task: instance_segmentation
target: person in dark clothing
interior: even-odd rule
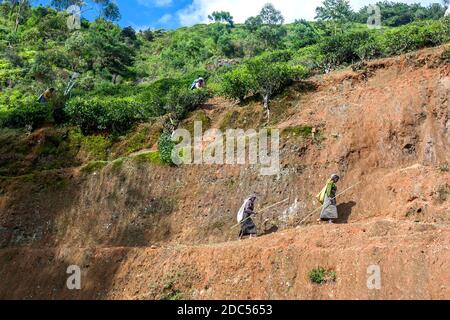
[[[46,103],[50,101],[54,95],[55,91],[55,89],[53,88],[49,88],[42,93],[38,99],[38,102],[42,104],[42,103]]]
[[[241,213],[242,220],[240,221],[241,225],[241,230],[239,234],[239,239],[243,239],[241,238],[248,236],[251,237],[249,238],[256,237],[257,233],[257,229],[251,217],[252,216],[257,214],[254,211],[254,207],[256,199],[256,195],[254,194],[248,198],[244,203],[241,209]]]

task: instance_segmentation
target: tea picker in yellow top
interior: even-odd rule
[[[337,201],[336,200],[337,188],[336,183],[341,179],[337,174],[333,174],[327,182],[326,186],[322,190],[317,196],[317,198],[322,205],[322,209],[319,221],[329,221],[330,225],[334,223],[334,220],[338,219]]]

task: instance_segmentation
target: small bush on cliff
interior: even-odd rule
[[[311,282],[317,284],[322,284],[328,282],[335,282],[336,280],[336,272],[332,270],[328,270],[322,267],[318,267],[310,271],[309,276]]]
[[[176,289],[175,290],[175,285],[173,281],[170,281],[164,285],[163,292],[160,296],[160,300],[166,301],[167,300],[174,301],[183,299],[183,295],[182,292]]]
[[[161,160],[165,163],[168,164],[173,164],[172,159],[172,150],[174,149],[175,145],[175,144],[172,140],[171,135],[168,133],[164,132],[160,137],[158,144],[160,155]]]

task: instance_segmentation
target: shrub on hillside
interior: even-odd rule
[[[293,52],[289,50],[275,50],[277,51],[266,52],[260,55],[256,58],[253,58],[257,59],[262,62],[267,64],[271,63],[288,62],[293,59]],[[250,60],[248,61],[253,61],[253,59],[248,59]]]
[[[145,119],[145,107],[131,98],[116,98],[118,99],[97,98],[85,99],[78,97],[67,103],[64,111],[70,122],[79,126],[82,131],[86,134],[104,131],[123,133],[129,130],[137,123]]]
[[[352,31],[347,33],[339,34],[325,38],[320,47],[322,52],[325,57],[325,61],[332,69],[339,65],[353,63],[360,60],[362,55],[365,58],[374,58],[383,54],[374,49],[382,47],[378,44],[377,39],[372,32],[367,30],[361,31]]]
[[[161,116],[170,113],[175,112],[180,115],[184,115],[187,112],[192,110],[196,106],[205,102],[211,95],[211,91],[207,89],[199,90],[189,90],[192,80],[182,79],[177,79],[165,78],[157,81],[143,88],[137,99],[146,105],[147,105],[147,112],[153,116]]]
[[[168,93],[166,98],[166,102],[165,109],[166,113],[171,113],[175,115],[178,120],[182,120],[187,114],[195,109],[199,105],[204,103],[212,96],[211,92],[207,89],[195,90],[191,90],[184,87],[180,88],[174,87]]]
[[[296,52],[291,63],[295,65],[300,65],[304,66],[308,70],[322,72],[323,67],[325,59],[325,56],[322,51],[319,45],[313,45],[301,49]]]
[[[332,270],[328,270],[322,267],[318,267],[310,271],[308,275],[311,282],[317,284],[322,284],[328,282],[335,282],[337,277],[336,272]]]
[[[100,96],[87,98],[77,97],[69,101],[64,109],[67,119],[75,125],[78,125],[85,134],[100,132],[113,132],[122,133],[127,131],[132,128],[135,124],[156,116],[161,116],[168,113],[173,113],[180,119],[185,116],[187,112],[191,111],[198,105],[205,102],[210,96],[210,92],[206,89],[192,91],[187,88],[180,89],[173,83],[168,80],[148,87],[145,92],[137,96],[125,98]]]
[[[40,104],[36,102],[30,98],[21,101],[12,108],[3,108],[0,112],[0,127],[5,127],[18,128],[29,127],[33,129],[37,128],[46,122],[51,121],[52,117],[52,107],[48,104]]]
[[[160,137],[158,143],[158,145],[160,157],[162,161],[163,162],[167,164],[173,164],[172,157],[172,150],[174,149],[175,145],[170,134],[166,132],[164,132]]]
[[[449,41],[450,41],[450,19],[442,19],[438,21],[423,21],[410,24],[392,29],[386,30],[384,37],[384,46],[387,55],[393,55],[400,54],[426,47],[440,45]]]
[[[288,62],[292,57],[291,53],[287,52],[279,52],[274,55],[269,54],[265,54],[257,58],[249,59],[242,65],[224,74],[222,78],[222,94],[226,97],[236,99],[243,100],[247,94],[252,93],[256,95],[260,95],[263,99],[265,108],[268,109],[268,103],[272,96],[280,91],[295,80],[301,79],[307,75],[307,69],[301,65],[293,66]]]
[[[288,85],[295,79],[301,77],[301,67],[294,68],[283,62],[271,63],[267,64],[265,59],[256,58],[246,64],[252,79],[251,84],[251,91],[255,94],[259,94],[263,98],[266,109],[268,108],[268,100],[275,94]]]
[[[221,87],[221,93],[224,97],[232,99],[237,99],[242,103],[249,92],[251,85],[252,78],[247,68],[236,68],[224,74],[222,78]]]
[[[227,72],[222,75],[220,93],[224,96],[231,99],[238,99],[241,103],[247,95],[252,92],[256,94],[262,93],[261,87],[261,83],[270,86],[276,80],[275,91],[277,91],[279,86],[283,86],[292,80],[295,69],[289,66],[288,62],[292,60],[293,54],[290,50],[279,50],[276,51],[264,53],[256,58],[248,59],[241,65]],[[273,77],[278,74],[281,83]],[[264,80],[262,78],[266,77],[272,75]]]

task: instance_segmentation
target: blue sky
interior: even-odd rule
[[[208,0],[116,0],[121,11],[122,17],[119,23],[122,26],[131,26],[136,29],[157,28],[173,29],[182,26],[189,26],[198,23],[203,23],[208,21],[207,16],[212,12],[218,10],[223,10],[231,12],[237,23],[243,22],[250,16],[256,15],[265,3],[270,2],[274,4],[283,14],[288,22],[301,18],[313,20],[316,8],[323,0]],[[354,9],[358,9],[367,4],[375,3],[379,0],[349,0]],[[419,3],[426,5],[441,1],[439,0],[398,0],[398,2],[413,3]],[[33,4],[47,4],[50,0],[35,0]],[[87,18],[93,15],[93,11],[89,11],[85,13]]]

